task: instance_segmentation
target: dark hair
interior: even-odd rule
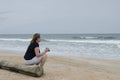
[[[30,43],[32,43],[36,42],[37,39],[40,38],[40,34],[39,33],[35,33],[32,38],[32,39]]]

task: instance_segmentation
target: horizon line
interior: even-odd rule
[[[42,34],[120,34],[120,33],[39,33]],[[5,34],[35,34],[33,33],[0,33],[0,35]],[[38,33],[40,32],[35,32]]]

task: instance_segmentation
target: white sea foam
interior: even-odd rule
[[[67,42],[80,43],[99,43],[112,44],[120,44],[120,40],[63,40],[51,39],[46,39],[47,41],[58,42]]]
[[[74,40],[70,39],[72,40],[68,39],[69,40],[65,39],[43,39],[43,41],[54,42],[61,42],[74,43],[93,43],[100,44],[98,43],[111,44],[120,44],[120,40]],[[0,41],[16,41],[27,42],[31,40],[30,38],[26,39],[18,38],[0,38]]]
[[[40,48],[43,48],[47,46],[48,47],[51,49],[51,54],[54,55],[58,55],[73,56],[73,52],[74,54],[74,55],[78,57],[78,56],[89,57],[102,58],[109,59],[113,59],[120,60],[120,40],[98,40],[94,39],[90,40],[84,39],[86,40],[80,39],[57,39],[59,38],[55,39],[51,39],[50,38],[46,39],[42,39],[44,40],[42,41],[46,43],[41,43]],[[0,38],[0,49],[10,50],[17,51],[23,51],[23,54],[27,48],[29,44],[28,42],[32,39],[30,38],[25,38],[27,39],[23,38]],[[86,44],[86,43],[90,43],[91,44]],[[57,43],[59,44],[56,44]]]
[[[21,41],[24,42],[32,40],[30,39],[26,39],[14,38],[0,38],[1,41]]]

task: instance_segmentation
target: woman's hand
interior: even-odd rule
[[[45,52],[50,52],[50,49],[49,48],[45,48]]]

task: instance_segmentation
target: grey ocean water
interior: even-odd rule
[[[50,54],[48,55],[55,55],[75,57],[79,57],[96,58],[105,59],[116,60],[120,60],[120,34],[41,34],[42,40],[41,44],[40,42],[40,46],[41,52],[45,47],[49,47],[51,50]],[[0,49],[3,50],[20,51],[23,55],[28,46],[32,36],[32,34],[0,34]]]

